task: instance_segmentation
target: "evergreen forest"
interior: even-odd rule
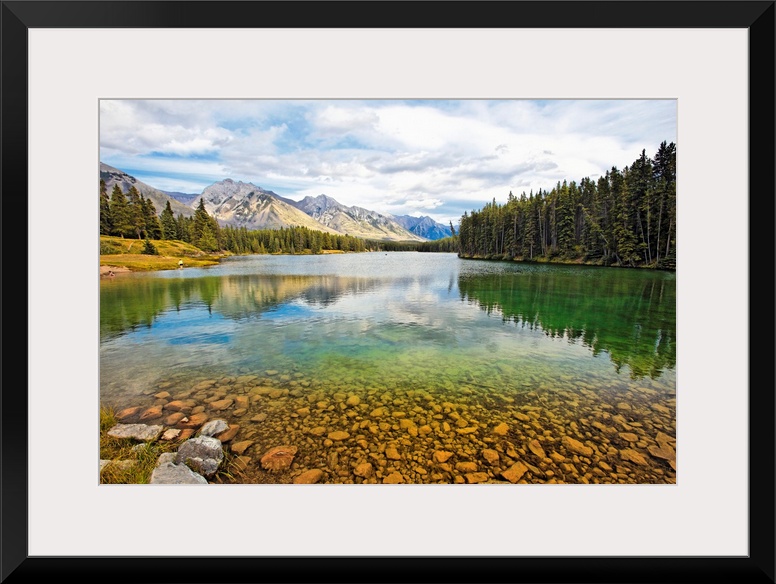
[[[333,234],[294,226],[284,228],[249,230],[244,227],[221,226],[206,210],[202,198],[192,217],[185,217],[180,213],[176,218],[168,202],[158,217],[152,202],[146,198],[132,185],[126,194],[115,184],[109,198],[105,183],[101,179],[100,188],[100,234],[150,240],[179,240],[193,245],[206,252],[227,251],[238,255],[247,254],[283,253],[287,254],[306,253],[316,254],[331,250],[358,252],[367,250],[365,240],[353,236]]]
[[[560,182],[551,190],[514,196],[510,191],[506,203],[500,204],[494,200],[481,209],[463,214],[458,233],[458,249],[460,257],[498,259],[576,261],[592,264],[675,269],[676,255],[676,145],[663,141],[653,159],[644,150],[632,164],[621,169],[613,167],[596,181],[585,177],[578,182]]]
[[[481,209],[463,213],[457,233],[451,222],[452,237],[424,242],[399,242],[368,240],[292,226],[278,229],[248,229],[244,227],[221,226],[206,210],[202,198],[192,217],[175,216],[168,202],[159,215],[151,202],[132,185],[126,195],[117,184],[109,195],[104,181],[100,180],[100,234],[146,240],[145,253],[154,253],[150,240],[181,240],[208,252],[228,251],[235,254],[352,252],[387,251],[452,252],[464,258],[570,263],[630,267],[644,267],[674,270],[676,266],[676,145],[663,141],[652,158],[644,150],[632,164],[621,169],[613,167],[597,180],[583,178],[577,182],[559,181],[554,188],[516,196],[510,192],[505,203],[498,203],[495,198]]]

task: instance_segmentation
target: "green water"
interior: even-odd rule
[[[301,446],[301,454],[288,476],[263,476],[260,468],[247,476],[256,482],[285,482],[309,466],[325,468],[329,482],[378,482],[395,471],[407,482],[488,482],[432,461],[434,450],[447,449],[462,459],[476,458],[483,448],[493,447],[505,462],[478,469],[497,482],[505,464],[523,460],[532,467],[523,479],[534,482],[674,482],[674,467],[647,452],[657,439],[675,438],[676,350],[675,341],[675,275],[664,272],[460,260],[455,255],[399,252],[316,256],[257,256],[232,258],[212,268],[125,275],[101,281],[100,310],[100,375],[102,403],[118,408],[166,403],[153,395],[163,391],[202,407],[218,397],[249,396],[249,407],[209,413],[240,425],[242,437],[255,440],[255,457],[282,437]],[[309,434],[316,427],[348,431],[353,436],[341,445]],[[563,436],[596,446],[593,456],[570,452]],[[400,442],[410,454],[399,461],[384,460],[385,446]],[[347,470],[371,459],[377,472],[362,478]],[[370,415],[382,406],[398,413],[389,423]],[[534,455],[526,445],[538,439],[548,456]],[[622,450],[641,452],[648,464],[632,462]],[[507,435],[493,434],[492,429],[501,421],[509,427]],[[345,398],[357,396],[359,405],[348,406]],[[409,426],[431,428],[419,436]],[[249,422],[258,413],[266,414],[261,422]]]

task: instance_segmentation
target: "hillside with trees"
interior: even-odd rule
[[[372,250],[391,251],[452,252],[464,258],[575,263],[610,266],[645,267],[672,270],[676,268],[676,145],[663,141],[653,159],[644,150],[632,164],[621,169],[613,167],[597,180],[584,178],[577,182],[558,182],[552,190],[514,196],[510,191],[506,203],[491,202],[462,216],[457,232],[450,223],[451,236],[433,241],[378,241],[320,231],[298,226],[275,229],[252,229],[220,225],[207,211],[202,198],[192,216],[174,215],[169,201],[158,216],[152,201],[132,186],[126,194],[115,184],[109,196],[104,179],[100,181],[100,234],[148,240],[176,240],[193,245],[205,252],[230,252],[235,254],[353,252]]]
[[[202,198],[191,218],[179,214],[175,217],[169,202],[158,216],[150,199],[144,197],[133,185],[125,195],[117,184],[108,197],[105,182],[100,180],[100,234],[142,240],[175,240],[190,244],[205,252],[229,252],[237,254],[290,253],[321,253],[325,251],[346,251],[359,252],[368,249],[365,240],[356,237],[313,230],[306,227],[293,227],[274,229],[248,229],[244,227],[220,226],[215,218],[207,212]],[[147,243],[145,249],[152,250],[153,246]]]
[[[676,269],[676,145],[663,141],[653,159],[644,152],[630,165],[620,170],[614,167],[596,181],[586,177],[578,182],[559,182],[552,190],[515,196],[510,192],[506,203],[498,204],[495,199],[480,210],[464,214],[461,220],[458,237],[459,255],[464,258],[500,259],[530,261],[566,261],[610,266],[645,267]]]

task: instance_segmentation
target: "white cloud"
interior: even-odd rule
[[[546,101],[505,100],[420,101],[170,100],[135,101],[101,101],[100,135],[102,160],[119,168],[144,169],[158,176],[166,170],[172,175],[166,184],[205,185],[227,177],[251,182],[296,200],[306,195],[328,194],[343,203],[401,215],[431,210],[457,223],[460,205],[506,199],[507,194],[550,189],[560,180],[579,181],[634,162],[643,148],[652,157],[662,140],[676,141],[676,104],[674,100]]]
[[[409,199],[404,202],[404,207],[427,210],[436,208],[444,204],[444,202],[438,199],[428,198],[421,199]]]

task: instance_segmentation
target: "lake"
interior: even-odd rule
[[[120,275],[100,282],[100,404],[119,409],[140,406],[162,414],[143,422],[182,427],[174,412],[224,420],[238,429],[231,443],[239,443],[240,483],[289,483],[306,471],[319,470],[317,481],[325,483],[674,483],[676,479],[676,274],[662,271],[463,260],[450,253],[372,252],[313,256],[238,256],[208,268]],[[291,467],[278,471],[265,470],[258,461],[276,445],[297,448]]]

